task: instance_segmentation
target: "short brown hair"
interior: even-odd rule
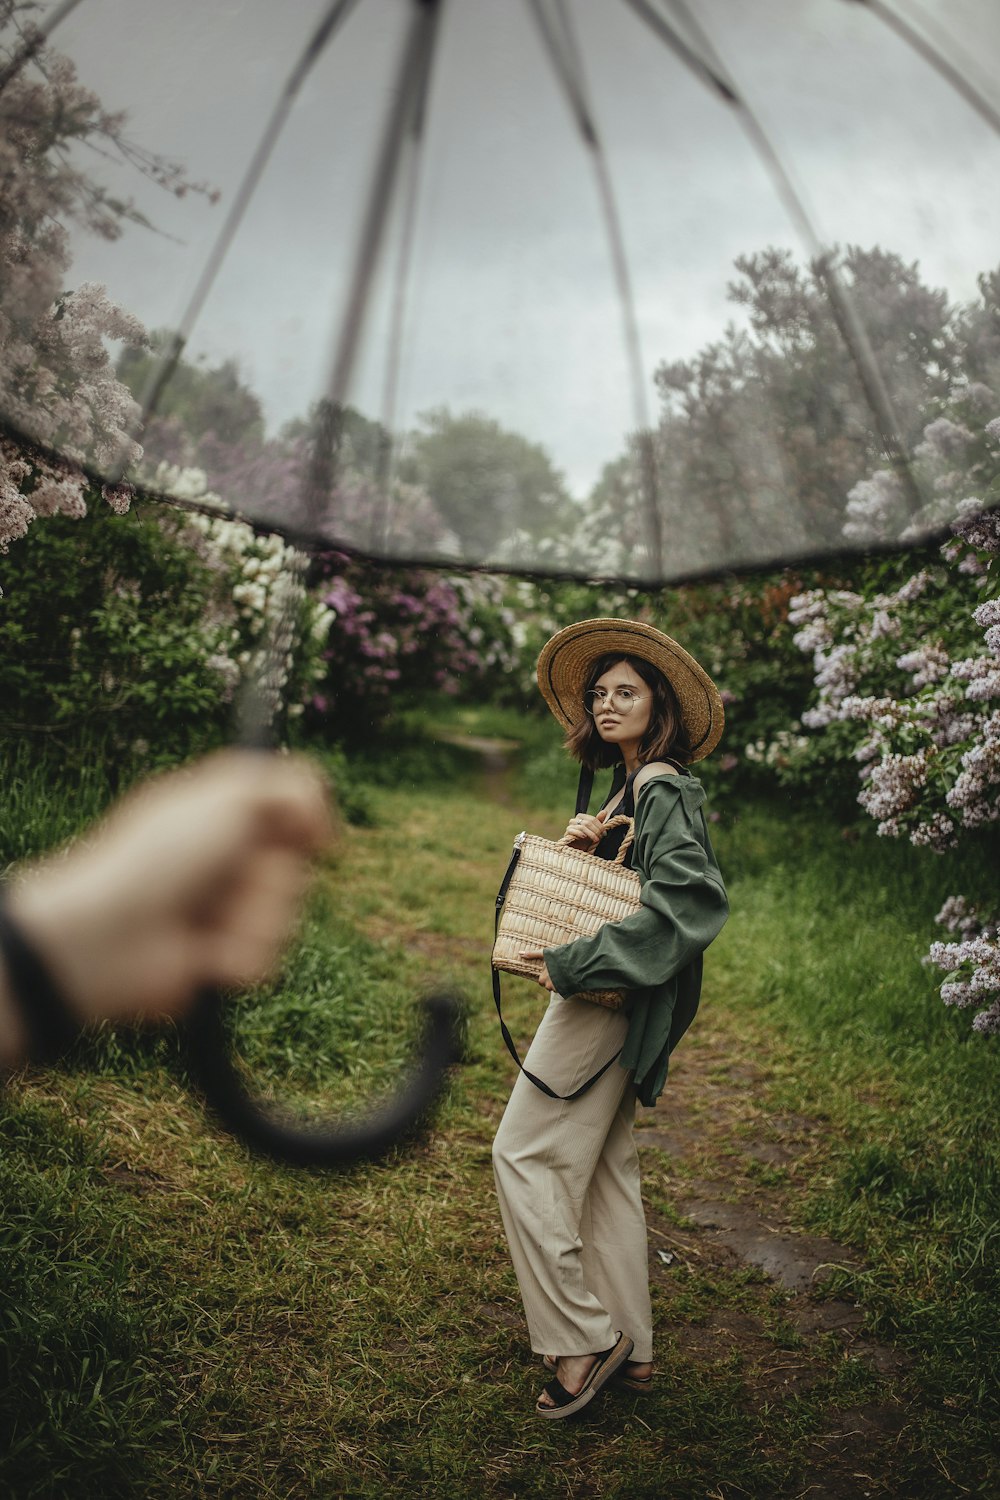
[[[615,665],[628,664],[651,690],[653,699],[650,721],[639,747],[639,761],[644,764],[670,756],[686,764],[690,754],[690,740],[682,719],[678,699],[669,681],[660,670],[641,657],[629,654],[609,653],[596,660],[587,679],[584,694],[595,687],[600,677]],[[592,770],[615,764],[621,758],[619,748],[602,740],[592,715],[585,713],[567,732],[565,743],[573,757]]]

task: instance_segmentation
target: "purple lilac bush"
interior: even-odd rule
[[[927,426],[917,456],[931,485],[956,517],[938,555],[893,589],[863,593],[818,588],[798,595],[790,609],[799,649],[812,655],[817,699],[802,717],[805,728],[821,733],[836,724],[854,726],[853,752],[861,784],[857,800],[884,837],[908,837],[913,844],[941,852],[1000,822],[1000,513],[988,506],[997,493],[996,474],[1000,457],[1000,418],[978,425],[942,416]],[[947,971],[940,993],[946,1004],[979,1008],[973,1024],[976,1031],[1000,1033],[1000,946],[996,917],[957,895],[943,903],[937,920],[958,939],[932,944],[927,961]],[[883,471],[850,492],[847,524],[855,538],[889,535],[899,518],[892,477]],[[984,405],[983,388],[973,391],[973,405]]]
[[[394,710],[426,692],[474,693],[478,684],[494,684],[518,667],[513,635],[514,613],[504,604],[502,580],[488,575],[450,575],[424,570],[374,568],[339,552],[328,552],[318,562],[320,577],[313,589],[316,599],[329,614],[325,675],[315,691],[311,704],[316,715],[335,715],[336,737],[348,738],[377,726]]]

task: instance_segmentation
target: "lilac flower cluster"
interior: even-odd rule
[[[898,476],[890,470],[880,470],[858,483],[848,493],[846,509],[847,520],[843,528],[845,537],[853,541],[885,540],[899,535],[904,528],[909,515],[906,492]]]
[[[317,591],[317,598],[330,614],[325,677],[312,702],[319,714],[332,710],[342,714],[338,727],[346,731],[378,721],[406,696],[429,690],[453,695],[494,673],[498,677],[514,672],[518,659],[513,639],[514,613],[503,605],[501,580],[484,576],[443,575],[418,569],[371,570],[340,552],[322,556],[324,578]]]
[[[1000,549],[1000,512],[996,509],[988,510],[984,508],[983,503],[971,496],[959,507],[959,516],[953,528],[959,542],[976,551],[994,554]],[[981,564],[983,559],[977,559]]]
[[[916,458],[937,465],[937,482],[953,503],[952,537],[941,548],[943,566],[920,569],[895,590],[863,597],[840,590],[815,589],[794,598],[789,609],[798,648],[812,655],[817,700],[803,716],[804,726],[817,731],[835,723],[855,723],[863,730],[853,749],[861,783],[858,800],[884,837],[908,836],[912,844],[940,851],[959,842],[969,832],[1000,822],[1000,563],[1000,514],[967,493],[971,481],[986,488],[991,445],[1000,440],[1000,417],[978,432],[942,416],[927,426]],[[938,919],[963,933],[961,944],[935,944],[929,960],[953,971],[942,987],[942,997],[950,1004],[991,1003],[976,1020],[976,1030],[1000,1030],[996,926],[976,924],[963,898],[953,897]],[[846,530],[854,536],[863,505],[875,531],[891,510],[893,476],[880,472],[850,494]]]
[[[847,497],[843,535],[854,542],[917,542],[929,532],[983,510],[981,500],[969,494],[970,484],[978,489],[984,476],[985,451],[1000,429],[1000,417],[975,430],[945,415],[928,422],[913,452],[910,470],[925,501],[914,514],[910,501],[910,490],[896,470],[882,469],[856,484]],[[995,396],[979,382],[958,391],[966,412],[980,414],[988,401],[995,409]],[[966,560],[966,570],[975,570],[974,560]]]
[[[933,943],[925,960],[947,973],[941,987],[941,996],[945,1004],[965,1008],[982,1007],[972,1020],[973,1029],[979,1033],[1000,1034],[1000,921],[995,917],[987,918],[962,896],[948,898],[935,920],[958,937],[958,941]]]
[[[947,650],[940,641],[923,641],[912,650],[904,653],[897,660],[897,666],[911,676],[912,684],[915,691],[938,682],[947,675],[950,662]]]
[[[890,594],[879,594],[867,601],[861,595],[843,590],[812,590],[796,596],[790,601],[789,620],[797,629],[792,641],[802,651],[813,655],[814,679],[819,692],[817,703],[803,714],[803,723],[807,728],[820,729],[839,719],[870,717],[876,700],[856,697],[856,689],[869,668],[876,642],[893,640],[900,633],[899,606],[919,596],[929,579],[917,574],[899,590]]]
[[[308,557],[275,535],[258,535],[245,522],[193,512],[163,524],[174,524],[219,581],[207,602],[200,632],[207,665],[218,674],[222,699],[229,702],[244,682],[252,682],[261,708],[273,719],[284,704],[292,718],[301,715],[324,671],[323,652],[334,613],[304,587]],[[152,478],[153,486],[209,508],[219,503],[202,470],[174,468],[160,464]]]
[[[883,835],[897,835],[901,830],[901,818],[918,804],[922,792],[927,784],[928,757],[926,749],[912,755],[887,753],[877,762],[865,768],[866,784],[859,795],[859,803],[869,815],[878,821],[878,834]]]
[[[67,293],[70,223],[110,240],[118,237],[124,220],[140,216],[86,175],[76,145],[82,141],[105,155],[135,155],[122,138],[123,118],[105,112],[96,96],[80,85],[70,61],[45,47],[30,66],[10,77],[0,95],[0,176],[4,196],[0,212],[0,408],[12,426],[41,446],[65,453],[66,463],[50,463],[39,450],[0,441],[0,553],[23,536],[36,517],[60,514],[79,517],[86,513],[87,482],[78,466],[85,458],[99,465],[120,459],[127,468],[142,454],[131,435],[139,411],[128,390],[115,377],[106,341],[143,344],[146,333],[134,318],[111,302],[103,288],[88,282]],[[0,68],[8,62],[23,40],[27,5],[0,0]],[[179,170],[150,157],[135,158],[140,169],[174,191],[183,186]],[[127,486],[105,487],[104,500],[119,513],[127,509],[132,495]]]

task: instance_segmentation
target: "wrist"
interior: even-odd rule
[[[62,987],[32,937],[12,910],[12,902],[4,901],[0,903],[0,951],[3,963],[3,978],[0,984],[0,1062],[8,1070],[27,1060],[44,1065],[58,1060],[71,1048],[81,1029],[80,1013],[68,1004]]]
[[[49,976],[66,1012],[79,1029],[100,1015],[98,974],[92,946],[100,941],[85,892],[68,868],[60,870],[49,865],[30,874],[10,891],[6,904],[9,915]]]
[[[0,1074],[12,1071],[26,1059],[29,1050],[30,1040],[22,1015],[22,1003],[15,993],[13,980],[8,968],[6,955],[0,950]]]
[[[563,993],[573,993],[572,989],[564,989],[565,977],[559,957],[560,948],[546,950],[543,954],[543,960],[547,974],[551,981],[556,992]]]

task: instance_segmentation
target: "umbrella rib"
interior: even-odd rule
[[[527,0],[556,74],[563,87],[585,145],[591,155],[623,323],[625,351],[632,387],[633,409],[637,424],[636,443],[638,450],[642,504],[651,573],[656,577],[662,570],[662,519],[660,515],[656,461],[644,384],[643,363],[636,308],[620,218],[608,164],[588,94],[582,55],[563,0],[552,0],[562,35],[560,39],[542,0]]]
[[[692,51],[666,19],[645,0],[624,0],[703,82],[708,81],[721,92],[736,113],[747,136],[769,176],[792,221],[809,250],[814,270],[826,288],[835,322],[850,355],[879,429],[886,455],[895,464],[905,489],[911,512],[915,512],[925,503],[904,448],[893,404],[865,330],[847,290],[836,271],[831,252],[823,245],[802,197],[758,117],[736,87],[703,28],[698,24],[685,0],[666,0],[712,60],[691,62]]]
[[[238,186],[228,213],[203,268],[179,325],[145,387],[139,402],[143,424],[156,409],[159,399],[181,356],[192,328],[205,302],[239,228],[293,104],[306,78],[340,24],[357,4],[357,0],[333,0],[301,53],[287,79],[249,164]],[[111,478],[121,479],[126,465],[127,444],[123,446]]]
[[[958,66],[947,57],[943,49],[922,35],[907,19],[894,11],[881,0],[851,0],[863,5],[896,34],[945,79],[994,131],[1000,134],[1000,112]],[[934,24],[931,18],[911,3],[911,9],[921,16],[922,23],[929,32]]]
[[[429,74],[441,5],[439,0],[412,0],[414,12],[399,71],[391,96],[393,101],[388,114],[356,252],[345,321],[328,388],[328,397],[335,406],[342,404],[346,396],[360,337],[370,289],[374,277],[405,136],[411,128],[423,81]]]
[[[415,83],[414,115],[409,129],[410,145],[399,252],[397,259],[387,352],[386,376],[382,401],[382,417],[387,436],[380,450],[375,486],[382,497],[382,514],[376,528],[381,534],[381,545],[385,548],[389,539],[390,514],[389,499],[389,478],[391,473],[403,337],[415,235],[427,111],[435,49],[428,48],[423,58],[421,72]]]
[[[562,39],[558,38],[549,15],[542,0],[527,0],[528,7],[534,17],[551,62],[569,100],[571,109],[586,143],[592,149],[597,146],[597,134],[578,58],[572,51],[572,37],[568,30],[568,19],[564,11],[559,11],[559,22],[563,29]]]
[[[739,102],[735,89],[722,73],[711,65],[686,42],[648,0],[624,0],[677,56],[685,66],[729,103],[735,104]]]
[[[307,522],[316,530],[322,504],[331,491],[340,439],[342,416],[378,263],[406,134],[422,119],[422,106],[430,74],[442,5],[440,0],[412,0],[413,13],[394,85],[357,245],[341,331],[327,386],[323,415],[315,440],[306,489]]]

